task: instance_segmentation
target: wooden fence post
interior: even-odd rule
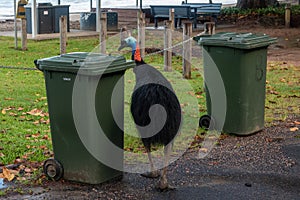
[[[145,12],[144,14],[142,10],[139,10],[138,13],[138,42],[140,49],[141,57],[144,58],[145,54]]]
[[[66,53],[67,39],[67,16],[61,16],[60,19],[60,54],[64,54]]]
[[[104,54],[106,54],[106,45],[107,29],[107,13],[103,13],[105,12],[101,13],[101,19],[100,17],[101,23],[100,36],[99,41],[100,39],[100,52]]]
[[[215,34],[215,22],[205,22],[204,24],[204,28],[205,34],[207,34],[211,35]]]
[[[192,33],[192,23],[190,22],[184,22],[183,29],[183,77],[187,79],[191,79],[191,61],[192,45],[191,41]]]
[[[285,9],[285,26],[286,28],[290,28],[290,24],[291,10],[290,6],[292,5],[288,4],[290,3],[286,4]]]
[[[171,30],[174,30],[175,28],[175,22],[176,24],[175,17],[175,12],[174,8],[170,8],[172,9],[169,9],[169,20],[171,24],[170,25]]]
[[[166,20],[164,26],[165,24],[164,31],[164,71],[172,71],[172,50],[170,49],[172,45],[172,29],[170,27],[172,23],[172,22]]]
[[[22,18],[21,22],[22,20],[21,28],[22,26],[22,32],[21,41],[22,45],[21,47],[23,51],[27,50],[27,36],[26,21],[27,23],[26,18]]]

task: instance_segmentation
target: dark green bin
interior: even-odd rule
[[[240,135],[248,135],[264,129],[265,92],[267,57],[267,48],[270,44],[275,43],[276,38],[271,38],[264,34],[240,33],[219,33],[209,37],[199,37],[198,43],[203,46],[204,77],[205,81],[207,107],[208,115],[200,118],[200,124],[207,125],[207,117],[212,119],[214,128],[227,133],[232,133]],[[225,98],[221,96],[221,88],[216,88],[216,78],[220,75],[223,82],[226,96]],[[217,99],[216,102],[224,101],[225,110],[219,107],[223,102],[212,105],[212,98]],[[216,108],[212,114],[212,107]],[[206,84],[211,83],[211,88]],[[212,97],[209,95],[214,93]],[[212,69],[217,68],[218,70]]]
[[[124,102],[124,81],[123,76],[126,69],[131,68],[135,66],[133,62],[127,62],[123,56],[109,56],[95,53],[91,54],[82,52],[78,52],[42,59],[35,61],[37,68],[44,72],[49,110],[52,141],[54,154],[54,159],[47,160],[44,164],[44,172],[50,177],[57,180],[62,177],[68,180],[77,181],[86,183],[97,184],[115,178],[122,176],[123,158],[123,151],[112,154],[105,141],[95,141],[99,133],[98,128],[100,126],[108,139],[121,150],[123,149],[123,124]],[[94,150],[99,151],[110,159],[114,160],[114,167],[108,166],[92,154],[83,142],[82,136],[93,145]],[[117,123],[114,118],[112,109],[112,95],[113,91],[118,93],[117,97],[113,101],[117,106],[113,110],[119,114],[119,122]],[[81,106],[74,105],[74,97],[75,89],[80,96],[80,102]],[[80,121],[76,123],[74,113],[81,113]],[[97,119],[93,119],[93,113],[96,113]],[[94,102],[94,107],[89,106],[90,102]]]

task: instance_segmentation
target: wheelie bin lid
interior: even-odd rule
[[[198,37],[198,43],[199,45],[208,46],[222,46],[240,49],[251,49],[263,47],[266,47],[274,43],[276,43],[277,39],[278,38],[272,38],[265,34],[242,33],[229,32],[221,32],[223,33],[218,33],[209,37]]]
[[[125,69],[133,68],[136,64],[132,61],[126,61],[125,56],[112,56],[98,53],[78,52],[73,52],[75,53],[70,53],[52,57],[36,60],[35,64],[38,69],[42,71],[51,71],[64,72],[77,73],[85,75],[97,75],[117,72],[127,70]]]

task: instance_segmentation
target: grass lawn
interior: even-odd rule
[[[35,70],[26,70],[0,69],[0,117],[0,165],[5,165],[26,160],[34,162],[41,162],[52,156],[52,149],[49,118],[44,80],[42,72]],[[299,93],[300,89],[300,78],[299,67],[290,66],[286,66],[279,63],[269,63],[268,66],[266,90],[267,88],[265,116],[266,126],[270,126],[275,124],[279,121],[285,121],[288,116],[292,114],[299,114],[300,97]],[[182,60],[180,56],[174,56],[173,63],[174,72],[172,76],[168,78],[173,85],[180,100],[183,111],[188,115],[188,120],[185,122],[183,131],[193,134],[200,132],[194,125],[198,118],[206,112],[205,103],[205,93],[203,90],[203,80],[201,74],[201,67],[199,58],[194,57],[192,62],[193,66],[192,79],[187,81],[181,78],[181,66]],[[59,54],[59,40],[33,41],[28,41],[28,51],[21,51],[13,49],[14,43],[13,38],[5,37],[0,37],[0,66],[12,66],[24,68],[34,68],[33,60],[42,58],[55,56]],[[135,132],[135,127],[130,122],[131,118],[129,113],[130,95],[135,82],[132,70],[127,70],[125,78],[125,125],[126,123],[125,132]],[[68,40],[67,52],[90,52],[97,46],[98,42],[97,38],[93,38],[77,39],[73,38]],[[129,151],[140,152],[144,151],[140,141],[133,136],[125,135],[125,150]],[[163,58],[158,54],[154,54],[150,56],[146,56],[146,62],[153,64],[157,68],[162,69]],[[108,43],[108,52],[115,54],[118,46],[119,38],[114,36]],[[147,46],[158,47],[163,43],[156,40],[151,44],[151,40],[147,40]],[[130,53],[127,52],[126,57],[130,58]],[[153,37],[149,33],[147,37]],[[182,81],[182,85],[178,80]]]

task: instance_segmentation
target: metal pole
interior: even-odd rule
[[[93,0],[90,0],[90,12],[92,12],[93,4]]]
[[[33,0],[32,3],[31,11],[32,13],[32,38],[35,38],[37,34],[37,11],[36,4],[36,0]]]
[[[100,19],[101,21],[100,17],[101,13],[101,0],[97,0],[96,3],[96,31],[99,32],[101,31],[101,24]]]
[[[16,1],[18,0],[14,0],[14,33],[15,45],[15,49],[19,48],[18,47],[18,43],[17,32],[17,9],[16,11],[17,7],[17,3]]]
[[[60,5],[60,0],[58,0],[58,5]]]
[[[142,10],[142,0],[140,0],[140,10]]]

